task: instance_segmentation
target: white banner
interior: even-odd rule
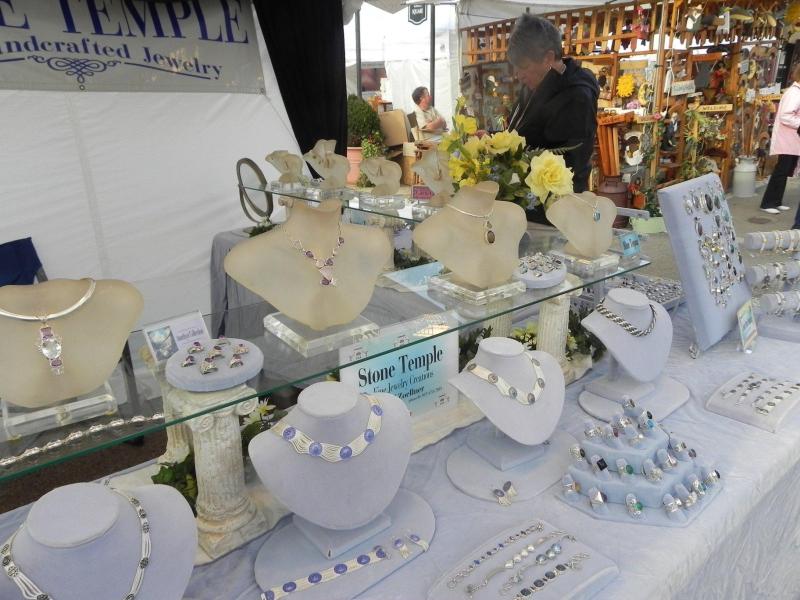
[[[264,82],[250,0],[0,0],[0,88],[75,91],[124,91],[264,93]]]

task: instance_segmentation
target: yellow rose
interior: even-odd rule
[[[464,148],[469,154],[472,159],[478,159],[479,153],[485,149],[485,143],[479,138],[475,136],[470,136],[464,144]]]
[[[449,145],[459,137],[457,133],[452,132],[444,136],[443,136],[438,147],[439,150],[445,151],[449,151]]]
[[[477,128],[477,122],[475,118],[464,115],[459,114],[454,117],[454,121],[457,128],[462,131],[468,135],[476,134]]]
[[[463,177],[465,170],[465,165],[460,159],[455,156],[451,155],[449,159],[448,164],[449,171],[453,179],[457,181]]]
[[[543,203],[551,192],[554,196],[560,196],[573,192],[572,176],[573,177],[572,169],[567,168],[563,156],[558,156],[546,151],[531,160],[531,171],[524,181]]]
[[[508,152],[514,153],[525,144],[525,139],[517,134],[516,131],[503,131],[494,134],[489,139],[487,143],[487,148],[489,152],[495,155],[501,154]]]

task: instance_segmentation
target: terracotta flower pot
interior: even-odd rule
[[[359,178],[360,174],[360,165],[362,161],[362,148],[360,147],[347,147],[347,157],[350,163],[350,168],[346,179],[348,184],[355,184]]]

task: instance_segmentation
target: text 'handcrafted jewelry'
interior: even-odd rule
[[[650,323],[646,329],[642,329],[638,328],[606,307],[603,300],[595,308],[596,312],[623,328],[626,332],[635,337],[643,337],[649,335],[655,328],[657,317],[653,304],[648,305],[651,312],[651,319]]]
[[[552,570],[546,571],[543,577],[535,579],[531,586],[524,588],[515,596],[515,600],[523,600],[528,597],[539,592],[555,579],[565,574],[570,570],[576,570],[580,568],[580,564],[585,560],[589,559],[590,555],[586,553],[575,554],[568,562],[557,564]]]
[[[381,428],[383,410],[377,398],[373,396],[364,394],[370,405],[369,415],[364,432],[343,446],[325,442],[317,442],[303,432],[288,424],[279,422],[268,430],[274,434],[289,442],[298,453],[321,458],[328,462],[338,462],[358,456],[365,451],[379,433]]]
[[[484,241],[490,245],[495,243],[496,235],[493,230],[493,226],[490,220],[494,210],[494,205],[487,214],[483,215],[471,213],[457,207],[452,204],[447,204],[446,206],[461,214],[475,218],[484,219],[483,230],[484,228]]]
[[[524,405],[533,405],[545,388],[546,384],[544,373],[540,363],[532,354],[525,352],[526,357],[528,358],[534,370],[535,379],[532,390],[526,393],[520,391],[509,384],[495,373],[473,362],[466,367],[466,371],[487,382],[496,387],[503,396],[510,398]]]
[[[49,321],[68,315],[83,306],[92,296],[96,287],[96,281],[88,278],[89,286],[87,290],[79,300],[66,309],[50,314],[37,316],[16,313],[0,308],[0,316],[28,322],[39,321],[41,325],[38,331],[38,340],[35,345],[48,362],[53,375],[61,375],[64,371],[62,355],[63,346],[61,337],[55,333],[50,325]]]
[[[447,586],[450,589],[455,589],[459,582],[470,574],[486,560],[493,556],[508,546],[536,531],[542,531],[544,526],[540,521],[524,529],[511,535],[488,550],[483,553],[478,557],[470,561],[468,565],[459,571],[448,581]]]
[[[329,257],[325,258],[317,258],[312,251],[304,247],[300,240],[296,240],[291,238],[286,230],[282,227],[285,235],[293,248],[297,250],[308,259],[314,262],[315,267],[321,276],[320,285],[325,286],[336,286],[338,282],[334,275],[334,261],[339,249],[344,243],[344,239],[342,236],[341,225],[339,222],[338,226],[337,241]]]
[[[280,586],[274,587],[261,594],[261,600],[278,600],[296,592],[302,592],[322,583],[327,582],[349,573],[353,572],[366,566],[376,564],[391,557],[381,546],[376,546],[373,551],[367,554],[362,554],[351,560],[339,563],[328,569],[318,572],[314,572],[303,578],[287,582]]]
[[[122,497],[133,507],[139,520],[140,536],[140,556],[132,583],[127,594],[123,596],[123,600],[134,600],[141,588],[144,579],[145,571],[149,563],[151,551],[150,526],[146,512],[138,499],[114,488],[109,487],[110,490]],[[13,543],[23,524],[0,549],[0,560],[5,573],[19,589],[26,600],[55,600],[51,595],[42,591],[20,568],[13,559]]]

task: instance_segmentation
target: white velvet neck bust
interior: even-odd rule
[[[52,373],[48,362],[36,346],[39,339],[40,322],[22,321],[0,316],[0,360],[3,370],[0,380],[0,397],[12,404],[28,408],[40,408],[87,393],[102,385],[117,365],[126,341],[142,310],[143,298],[137,289],[127,282],[116,280],[98,280],[93,294],[85,304],[71,313],[47,322],[62,339],[63,374],[57,376]],[[88,281],[59,279],[33,285],[7,286],[0,288],[0,307],[11,312],[29,315],[43,315],[58,312],[76,303],[88,289]]]
[[[400,180],[402,176],[402,169],[399,164],[395,162],[382,157],[371,157],[363,160],[359,168],[375,186],[371,192],[376,197],[393,195],[397,193],[400,187]]]
[[[647,329],[652,319],[651,304],[655,310],[656,320],[654,329],[648,336],[636,337],[626,332],[623,328],[597,312],[590,313],[582,322],[586,329],[597,336],[606,346],[611,354],[632,378],[641,382],[653,381],[660,375],[666,365],[671,347],[673,329],[669,313],[659,303],[650,301],[642,292],[621,288],[617,288],[609,291],[603,303],[606,308],[640,329]]]
[[[609,249],[613,240],[613,223],[616,217],[616,205],[610,199],[597,196],[589,191],[578,194],[570,194],[563,196],[553,203],[546,213],[547,218],[564,234],[568,241],[565,251],[569,253],[589,258],[597,258]],[[600,215],[600,221],[594,221],[594,208],[596,202]]]
[[[479,378],[465,370],[450,381],[455,387],[476,404],[492,423],[505,434],[521,444],[534,445],[546,441],[554,431],[563,409],[565,386],[563,373],[556,359],[544,352],[535,351],[531,354],[539,361],[544,374],[545,388],[533,405],[524,405],[513,399],[503,396],[495,386]],[[534,368],[525,354],[525,347],[515,340],[501,337],[490,337],[481,341],[473,362],[495,373],[510,385],[523,392],[532,391],[536,378]]]
[[[43,592],[58,600],[76,600],[122,598],[129,592],[137,564],[141,556],[141,526],[133,507],[128,501],[104,486],[92,483],[79,483],[58,488],[46,494],[33,505],[24,525],[14,539],[12,550],[15,563]],[[197,542],[196,524],[190,508],[178,491],[164,485],[149,485],[127,492],[140,501],[150,524],[151,555],[137,600],[178,600],[182,598],[192,572]],[[0,578],[0,599],[22,598],[20,591],[3,572]]]
[[[355,529],[371,522],[387,507],[395,496],[405,473],[412,447],[411,419],[404,403],[396,396],[381,393],[376,395],[383,410],[381,428],[374,440],[361,454],[340,462],[330,463],[319,458],[297,453],[289,442],[268,431],[258,435],[250,443],[249,454],[260,479],[275,497],[297,515],[321,527],[339,530]],[[283,420],[317,441],[344,445],[363,433],[370,413],[370,403],[354,389],[339,382],[321,382],[308,387],[300,394],[297,405]]]
[[[386,237],[379,229],[347,224],[340,225],[344,241],[334,259],[333,273],[338,285],[321,286],[321,275],[313,262],[292,246],[288,238],[301,241],[304,247],[323,260],[330,256],[336,244],[340,220],[340,205],[337,200],[322,202],[317,209],[303,202],[293,202],[289,218],[282,226],[236,245],[226,257],[224,263],[225,270],[232,278],[259,295],[287,316],[316,330],[323,330],[333,326],[348,323],[358,316],[370,300],[375,283],[393,250]]]
[[[518,264],[519,243],[527,228],[526,216],[523,209],[514,203],[494,200],[500,187],[496,182],[482,182],[473,187],[462,187],[449,204],[416,227],[413,234],[414,242],[422,249],[449,269],[463,282],[482,288],[492,287],[508,282]],[[485,240],[485,218],[473,217],[460,213],[451,206],[475,215],[488,215],[495,235],[495,242],[489,245]]]

